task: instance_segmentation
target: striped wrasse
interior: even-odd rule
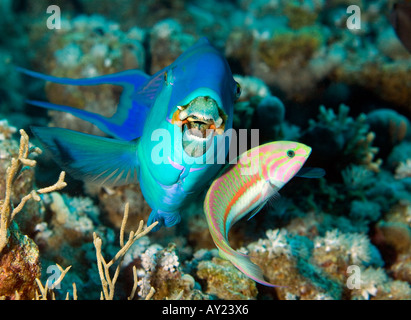
[[[230,245],[228,239],[228,232],[233,225],[250,212],[250,219],[264,206],[269,199],[278,195],[278,191],[291,179],[298,173],[311,153],[311,148],[303,144],[290,141],[276,141],[259,146],[249,150],[238,157],[235,165],[213,182],[207,193],[204,204],[204,210],[211,235],[221,257],[230,261],[242,272],[255,281],[264,285],[275,286],[265,281],[261,269],[251,261],[248,256],[233,249]]]

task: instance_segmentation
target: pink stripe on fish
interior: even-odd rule
[[[257,212],[266,202],[272,196],[300,170],[311,152],[311,148],[297,142],[280,141],[266,144],[250,150],[240,156],[237,163],[215,181],[211,185],[207,193],[204,204],[204,208],[210,233],[222,257],[227,259],[242,272],[255,281],[268,286],[274,286],[266,281],[260,268],[252,262],[249,257],[236,251],[228,244],[228,232],[231,226],[247,214],[254,208]]]

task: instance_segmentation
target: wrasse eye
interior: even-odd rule
[[[236,89],[235,94],[235,99],[238,99],[241,95],[241,90],[242,92],[240,84],[237,82],[236,83],[236,87],[235,91]]]
[[[287,151],[287,155],[289,158],[293,158],[295,156],[295,152],[293,150],[289,150]]]

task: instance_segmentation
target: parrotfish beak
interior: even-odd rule
[[[209,96],[198,96],[193,99],[187,104],[177,106],[176,110],[173,114],[171,123],[178,126],[181,128],[182,136],[183,148],[187,155],[194,157],[199,157],[203,155],[210,146],[213,137],[224,133],[227,116],[216,100]]]

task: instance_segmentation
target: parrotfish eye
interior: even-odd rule
[[[236,83],[236,87],[235,98],[238,99],[240,97],[241,93],[241,87],[239,83],[237,81]]]
[[[168,82],[167,84],[167,78],[168,76],[166,71],[164,74],[164,81],[167,86]]]
[[[289,150],[287,151],[287,155],[289,158],[293,158],[295,156],[295,152],[293,150]]]

